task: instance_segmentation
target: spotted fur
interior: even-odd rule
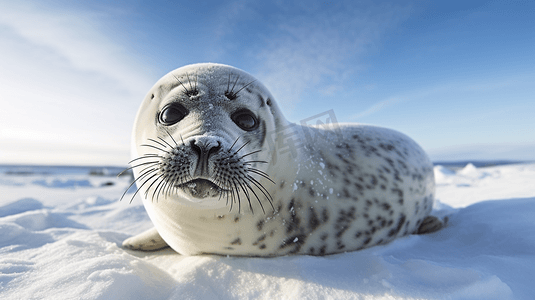
[[[124,241],[125,247],[143,250],[166,244],[184,255],[211,254],[246,256],[276,256],[292,254],[325,255],[356,250],[387,243],[406,234],[427,232],[439,229],[441,223],[429,216],[434,198],[434,181],[432,165],[423,150],[413,141],[401,133],[380,127],[350,124],[321,124],[314,127],[289,123],[283,116],[269,91],[259,82],[245,72],[228,66],[212,64],[198,64],[179,69],[162,78],[148,94],[136,118],[133,146],[136,159],[143,157],[152,162],[134,167],[143,202],[157,230]],[[180,102],[188,112],[184,120],[170,126],[153,123],[161,109],[171,101]],[[249,131],[240,130],[229,116],[241,109],[247,109],[258,117],[258,127]],[[185,191],[198,176],[201,163],[205,164],[202,179],[210,181],[214,185],[200,185],[202,197]],[[194,149],[196,141],[218,148],[211,156]],[[247,205],[237,204],[247,198]],[[156,151],[148,153],[146,147]],[[237,140],[243,142],[235,147]]]

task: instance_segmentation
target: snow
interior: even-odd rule
[[[534,294],[535,262],[535,164],[522,164],[480,168],[470,164],[461,169],[453,170],[436,165],[437,199],[433,213],[438,216],[449,216],[448,227],[434,234],[404,237],[384,246],[375,247],[361,251],[323,257],[293,256],[274,258],[243,258],[212,256],[184,257],[168,249],[155,252],[136,252],[120,248],[121,241],[152,226],[138,197],[130,205],[131,191],[119,202],[120,197],[131,181],[130,176],[114,177],[117,170],[110,169],[95,171],[90,168],[0,167],[0,299],[520,299],[532,299]]]

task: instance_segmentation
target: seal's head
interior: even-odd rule
[[[251,201],[257,201],[263,209],[266,203],[271,203],[271,195],[264,185],[272,184],[267,171],[270,163],[271,154],[266,143],[267,134],[276,132],[276,127],[286,121],[275,104],[268,90],[257,80],[245,72],[229,66],[217,64],[194,64],[177,69],[167,74],[156,83],[146,96],[138,112],[133,128],[132,151],[134,157],[132,165],[140,193],[149,201],[156,201],[160,198],[171,199],[187,206],[218,208],[229,206],[230,211],[236,203],[241,210],[241,200],[247,200],[252,210]]]

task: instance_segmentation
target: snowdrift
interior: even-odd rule
[[[152,226],[139,199],[117,201],[132,178],[110,176],[115,172],[107,170],[96,171],[85,168],[0,167],[0,299],[532,299],[535,292],[533,285],[535,262],[535,163],[486,168],[480,168],[470,165],[456,171],[436,165],[437,199],[433,214],[449,217],[448,227],[434,234],[401,238],[390,244],[361,251],[323,257],[293,256],[274,258],[242,258],[211,256],[184,257],[169,249],[148,253],[128,251],[120,247],[122,240]]]

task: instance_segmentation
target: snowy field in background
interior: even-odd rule
[[[169,249],[148,253],[128,251],[120,248],[121,240],[152,227],[139,198],[129,204],[130,192],[121,203],[119,197],[130,182],[129,176],[116,178],[116,170],[109,170],[109,174],[88,168],[44,168],[0,167],[0,299],[321,299],[534,299],[535,289],[535,163],[482,168],[469,165],[456,171],[440,166],[435,167],[438,200],[434,208],[434,215],[449,216],[448,227],[434,234],[401,238],[390,244],[361,251],[323,257],[297,256],[264,259],[210,256],[184,257]]]

